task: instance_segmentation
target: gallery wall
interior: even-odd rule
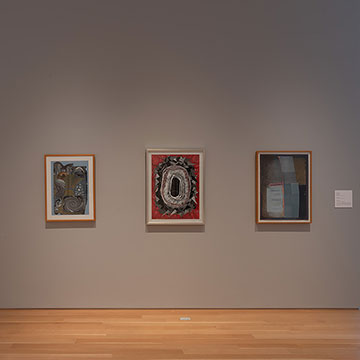
[[[0,145],[1,149],[0,264],[0,307],[243,307],[360,307],[360,260],[359,221],[360,181],[359,106],[360,84],[360,3],[356,1],[277,1],[142,0],[114,1],[75,0],[53,1],[0,0]],[[145,148],[155,148],[204,148],[206,152],[205,169],[205,226],[145,226]],[[313,150],[313,223],[309,225],[255,225],[255,154],[256,150]],[[45,223],[43,154],[96,154],[96,223]],[[354,209],[334,209],[335,189],[353,189]]]

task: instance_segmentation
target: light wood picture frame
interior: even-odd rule
[[[146,225],[204,225],[204,165],[205,151],[202,149],[146,149]]]
[[[96,221],[95,204],[95,155],[91,154],[84,154],[76,155],[72,154],[66,155],[50,155],[44,155],[45,181],[45,220],[49,222],[74,221]]]
[[[312,151],[256,151],[256,223],[261,224],[308,224],[312,223]]]

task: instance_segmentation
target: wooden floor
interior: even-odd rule
[[[328,360],[332,359],[345,360],[360,360],[360,311],[356,310],[0,310],[0,359],[130,359],[194,359],[284,359],[301,360],[305,359]],[[190,321],[181,321],[179,317],[191,317]]]

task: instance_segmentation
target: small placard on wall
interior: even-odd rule
[[[352,208],[353,206],[353,191],[351,190],[335,190],[335,208]]]

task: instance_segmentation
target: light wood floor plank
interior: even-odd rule
[[[97,310],[86,309],[82,310],[0,310],[0,359],[18,360],[23,359],[115,359],[140,360],[149,359],[173,360],[177,359],[196,360],[254,359],[261,360],[360,360],[360,311],[354,310],[188,310]],[[180,321],[180,317],[190,317],[192,321]]]

